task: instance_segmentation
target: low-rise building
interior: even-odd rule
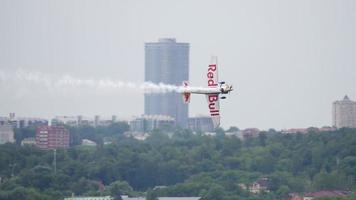
[[[114,198],[110,196],[97,196],[95,197],[72,197],[64,198],[64,200],[114,200]]]
[[[175,125],[175,121],[173,117],[162,115],[143,115],[143,116],[136,118],[129,123],[131,132],[139,132],[144,133],[149,132],[155,129],[160,129],[167,130],[171,129],[176,126]]]
[[[49,123],[47,119],[37,118],[17,118],[17,128],[34,127],[41,126],[45,126],[49,124],[47,123]]]
[[[106,118],[102,118],[98,115],[96,115],[92,118],[88,117],[85,117],[81,115],[77,116],[57,116],[51,120],[51,125],[58,125],[77,126],[108,126],[116,122],[117,122],[117,118],[114,114],[110,119]]]
[[[127,195],[123,195],[121,196],[122,200],[146,200],[146,198],[144,197],[128,197]]]
[[[281,133],[284,134],[295,134],[299,133],[300,134],[304,134],[308,133],[308,129],[306,128],[293,128],[289,129],[285,129],[281,130]]]
[[[48,125],[48,120],[46,119],[30,117],[17,117],[16,118],[15,113],[11,113],[10,112],[9,117],[0,117],[0,125],[10,125],[14,128],[25,128],[31,126],[31,127],[35,127],[39,126]]]
[[[303,200],[303,198],[300,194],[296,193],[289,193],[288,197],[289,195],[289,200]]]
[[[214,137],[216,136],[216,132],[204,132],[203,135],[207,136]]]
[[[286,129],[282,129],[281,132],[283,134],[306,134],[312,132],[327,132],[334,131],[338,130],[334,127],[322,126],[324,127],[319,128],[315,127],[303,128],[296,128]]]
[[[240,139],[240,140],[244,140],[245,138],[243,137],[242,130],[230,130],[226,132],[225,131],[225,136],[231,137],[234,136]]]
[[[318,131],[323,132],[329,132],[338,130],[334,127],[325,126],[318,129],[320,130]]]
[[[249,128],[242,130],[242,135],[244,139],[253,138],[258,137],[258,136],[260,132],[260,130],[256,128]]]
[[[137,140],[142,140],[142,141],[149,137],[149,134],[144,132],[133,132],[130,131],[126,132],[123,134],[127,137],[131,137]]]
[[[66,125],[71,126],[77,126],[82,123],[85,124],[86,120],[84,120],[82,116],[56,116],[55,118],[51,120],[51,125],[54,126]]]
[[[33,137],[28,137],[30,138],[26,138],[21,141],[21,146],[30,145],[36,145],[36,139]]]
[[[8,123],[8,118],[6,117],[0,117],[0,125],[7,125]]]
[[[0,144],[9,143],[14,143],[15,141],[13,127],[10,125],[0,125]]]
[[[201,197],[159,197],[156,199],[161,200],[205,200]],[[135,197],[121,196],[122,200],[146,200],[146,198],[144,197]]]
[[[105,145],[109,145],[113,143],[113,139],[109,137],[104,137],[103,140],[103,144]]]
[[[241,183],[240,183],[237,185],[241,188],[239,189],[246,190],[248,189],[247,184]]]
[[[349,195],[350,193],[350,191],[344,191],[336,190],[328,191],[327,190],[323,191],[311,192],[304,194],[303,200],[311,200],[315,198],[328,197],[345,197]]]
[[[94,146],[94,147],[98,145],[93,141],[87,139],[83,139],[81,145],[84,146]]]
[[[201,197],[158,197],[158,200],[203,200],[203,198]]]
[[[259,193],[263,191],[269,192],[268,187],[268,178],[264,177],[262,178],[261,178],[254,182],[249,186],[249,191],[252,193]]]
[[[211,117],[209,116],[200,116],[196,117],[190,117],[188,120],[188,126],[190,130],[194,131],[209,132],[213,132],[214,130],[214,125]]]

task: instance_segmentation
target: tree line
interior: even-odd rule
[[[335,131],[318,133],[312,131],[307,134],[291,134],[285,135],[273,130],[261,132],[258,137],[242,140],[235,136],[226,136],[223,130],[218,130],[218,134],[214,137],[199,133],[193,134],[190,130],[177,129],[170,137],[165,131],[155,130],[144,142],[122,135],[129,127],[124,124],[117,124],[111,127],[74,127],[70,128],[73,144],[78,144],[81,139],[90,139],[100,144],[96,147],[75,146],[69,149],[58,149],[56,157],[56,171],[54,168],[53,151],[45,151],[32,146],[21,146],[17,144],[8,144],[0,145],[0,199],[62,199],[73,194],[77,196],[94,195],[111,195],[119,199],[124,194],[131,196],[145,196],[150,200],[160,196],[201,196],[208,200],[225,200],[240,199],[244,200],[283,199],[287,198],[289,193],[296,192],[301,193],[322,190],[356,190],[356,129],[342,129]],[[253,194],[241,188],[241,184],[249,185],[261,177],[268,177],[268,192]],[[16,130],[18,139],[22,135],[32,135],[26,130]],[[102,143],[104,137],[111,137],[112,143],[106,146]]]

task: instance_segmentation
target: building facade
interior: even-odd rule
[[[260,130],[256,128],[248,128],[243,130],[242,131],[242,137],[245,139],[258,137],[258,136],[260,132]]]
[[[311,200],[317,198],[334,197],[347,197],[351,193],[350,191],[332,190],[325,190],[321,191],[305,193],[303,199],[304,200]]]
[[[10,143],[14,143],[15,142],[14,135],[13,127],[10,125],[0,125],[0,144]]]
[[[190,130],[195,131],[209,132],[213,132],[214,130],[214,125],[211,117],[209,116],[200,116],[198,117],[193,117],[189,118],[189,121],[188,126]]]
[[[356,128],[356,102],[349,99],[347,95],[346,94],[343,100],[341,100],[333,102],[332,109],[332,116],[333,126],[337,128],[341,128],[345,127],[350,128]]]
[[[97,196],[95,197],[72,197],[64,198],[64,200],[114,200],[114,198],[110,196]]]
[[[203,198],[201,197],[157,197],[158,200],[203,200]],[[122,200],[146,200],[146,198],[144,197],[135,197],[121,196]]]
[[[268,187],[268,178],[264,177],[262,178],[261,178],[254,182],[249,186],[249,191],[252,193],[259,193],[263,191],[268,192],[269,192]]]
[[[126,195],[122,195],[121,198],[123,200],[146,200],[146,198],[144,197],[129,197]]]
[[[175,39],[169,38],[162,38],[158,42],[150,43],[145,43],[145,82],[161,83],[173,85],[182,85],[183,81],[189,81],[189,43],[177,43]],[[181,94],[171,92],[169,93],[157,93],[145,94],[145,109],[144,111],[145,115],[166,115],[172,117],[176,120],[177,125],[187,129],[188,123],[188,105],[183,102]]]
[[[101,118],[101,116],[97,115],[94,116],[94,118],[86,117],[85,117],[81,115],[77,116],[57,116],[51,120],[51,125],[58,126],[56,125],[76,126],[95,126],[93,127],[100,126],[108,126],[116,122],[118,122],[117,119],[117,118],[114,114],[110,119],[108,118]]]
[[[161,115],[144,115],[140,117],[133,120],[129,122],[130,127],[130,131],[135,132],[139,132],[144,133],[149,132],[155,129],[168,130],[172,129],[175,125],[175,121],[173,117]]]
[[[41,126],[37,128],[36,133],[36,146],[37,146],[42,149],[50,149],[65,148],[69,148],[70,140],[70,135],[68,130],[61,126]]]
[[[15,113],[11,113],[10,112],[9,117],[0,117],[0,125],[10,125],[14,128],[20,128],[33,127],[45,125],[48,125],[48,121],[49,120],[40,118],[22,117],[16,117]]]
[[[30,145],[30,146],[33,145],[35,146],[36,144],[36,138],[32,137],[28,137],[30,138],[26,138],[21,141],[21,146]]]
[[[89,146],[94,147],[98,145],[93,141],[88,139],[87,139],[82,139],[81,145],[84,146]]]

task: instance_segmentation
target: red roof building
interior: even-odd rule
[[[37,146],[42,149],[50,149],[65,148],[69,148],[70,135],[68,130],[66,129],[62,126],[41,126],[37,128],[36,133],[36,146]]]
[[[311,200],[315,198],[326,197],[345,197],[349,195],[351,193],[348,191],[344,191],[334,190],[332,191],[321,191],[306,193],[304,196],[303,200]]]

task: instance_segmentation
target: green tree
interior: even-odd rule
[[[112,195],[115,199],[116,200],[121,200],[121,195],[125,195],[132,196],[134,195],[134,192],[131,186],[125,181],[116,181],[114,182],[113,182],[109,185],[108,190],[110,191],[111,197]]]
[[[224,198],[224,194],[225,192],[223,187],[218,185],[212,185],[210,189],[208,191],[204,197],[204,199],[211,200],[223,200]]]

